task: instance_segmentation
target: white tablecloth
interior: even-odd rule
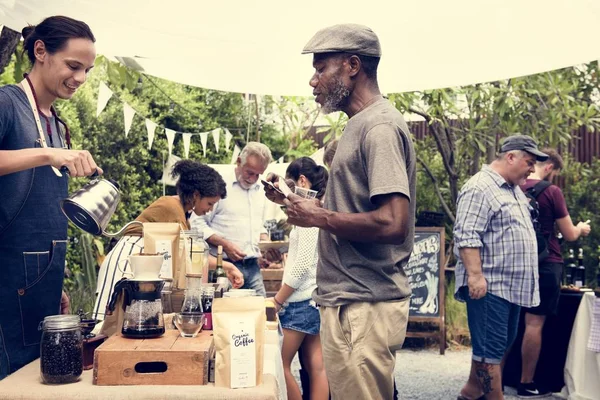
[[[569,400],[600,400],[600,353],[589,351],[587,347],[592,324],[595,297],[593,293],[586,293],[582,299],[576,317],[570,339],[564,374],[566,389]]]

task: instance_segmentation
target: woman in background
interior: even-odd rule
[[[189,218],[192,212],[198,215],[203,215],[212,210],[214,205],[221,199],[226,197],[226,185],[219,173],[209,166],[190,160],[182,160],[175,164],[172,171],[172,177],[179,177],[176,185],[177,195],[161,197],[144,210],[135,220],[142,222],[164,222],[178,223],[183,230],[190,230]],[[131,254],[143,252],[142,226],[131,226],[126,230],[124,235],[105,258],[99,271],[95,305],[92,318],[103,320],[106,306],[110,298],[115,283],[124,277],[118,266],[119,261],[126,259]],[[223,261],[223,267],[234,288],[240,288],[244,282],[242,273],[231,263]],[[216,266],[216,258],[210,256],[209,261],[211,266]]]
[[[318,258],[318,249],[317,245],[319,228],[294,227],[290,234],[288,255],[281,288],[273,298],[278,312],[284,335],[282,353],[288,396],[289,400],[301,400],[302,396],[291,370],[291,363],[301,345],[303,366],[308,372],[310,384],[310,400],[329,399],[329,388],[323,362],[319,332],[320,328],[320,316],[315,304],[311,299],[312,292],[316,289],[316,270]],[[316,196],[319,200],[324,196],[328,178],[328,172],[324,167],[317,165],[310,157],[303,157],[291,162],[286,171],[286,179],[294,182],[295,186],[316,191]]]

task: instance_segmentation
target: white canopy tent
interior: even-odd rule
[[[292,2],[271,0],[252,1],[142,0],[0,0],[0,23],[18,31],[28,23],[35,24],[47,16],[61,14],[84,20],[91,26],[97,38],[97,52],[112,57],[116,57],[127,65],[155,76],[190,85],[235,92],[281,95],[310,95],[311,57],[300,53],[304,45],[318,29],[332,24],[350,22],[368,25],[380,36],[383,52],[379,76],[382,91],[389,93],[463,85],[531,74],[599,59],[600,0],[432,0],[404,1],[308,0]]]

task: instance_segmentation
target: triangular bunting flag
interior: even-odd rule
[[[165,128],[165,132],[167,137],[168,143],[168,145],[169,157],[172,153],[173,144],[174,140],[176,131],[175,133],[175,131],[171,129]]]
[[[148,147],[149,151],[151,149],[155,134],[155,131],[158,125],[152,121],[146,118],[145,122],[148,133]]]
[[[98,117],[100,114],[104,109],[105,108],[107,103],[111,97],[113,93],[104,82],[100,82],[98,96],[96,116]]]
[[[207,140],[209,132],[203,132],[201,133],[200,133],[202,148],[203,146],[203,156],[206,157],[206,152]]]
[[[135,115],[135,110],[130,106],[127,103],[123,103],[124,120],[125,136],[126,137],[127,137],[131,127],[133,119]]]
[[[237,161],[237,157],[238,159],[241,150],[240,149],[236,144],[234,147],[234,148],[231,161],[230,164],[235,164]]]
[[[189,158],[190,145],[190,141],[192,134],[190,133],[183,133],[182,136],[183,136],[184,152],[184,156],[185,158]]]
[[[282,156],[278,159],[278,163],[280,163],[280,164],[284,162],[284,157]]]
[[[230,143],[233,136],[227,128],[224,128],[225,132],[225,145],[227,152],[229,149]]]
[[[215,146],[217,153],[219,152],[219,144],[220,140],[221,128],[217,128],[211,131],[214,140]]]

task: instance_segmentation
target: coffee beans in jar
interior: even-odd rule
[[[76,315],[57,315],[46,317],[43,322],[43,332],[41,342],[40,364],[42,381],[47,384],[58,384],[71,383],[77,381],[81,375],[83,370],[82,343],[82,335],[80,325],[80,318]]]

